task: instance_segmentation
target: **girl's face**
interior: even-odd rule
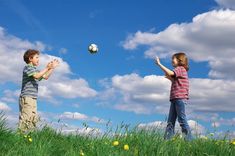
[[[38,66],[39,64],[39,56],[40,55],[36,54],[31,58],[29,58],[29,61],[33,64],[31,65]]]
[[[177,67],[178,65],[178,61],[175,56],[174,58],[173,56],[172,61],[172,65],[173,67]]]

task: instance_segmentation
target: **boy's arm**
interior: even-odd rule
[[[43,75],[43,77],[45,80],[49,80],[48,79],[51,75],[54,69],[50,69],[47,73],[46,71],[46,74]]]
[[[34,74],[33,77],[35,79],[39,79],[43,77],[43,75],[44,75],[51,69],[47,67],[41,71]]]
[[[165,73],[166,74],[170,76],[174,76],[174,72],[163,65],[161,63],[159,58],[157,57],[155,61],[155,62]]]
[[[51,62],[47,64],[46,68],[41,71],[38,72],[32,75],[34,79],[36,79],[41,80],[45,74],[53,68],[52,63],[53,62]]]
[[[44,79],[47,80],[48,80],[48,79],[51,75],[54,69],[59,65],[59,61],[56,59],[55,58],[52,62],[51,66],[52,68],[44,75],[43,76]]]

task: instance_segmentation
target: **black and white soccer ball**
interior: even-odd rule
[[[92,54],[94,54],[98,52],[98,46],[95,44],[90,44],[88,48],[88,51]]]

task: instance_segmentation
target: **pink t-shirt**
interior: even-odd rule
[[[176,67],[173,71],[175,75],[174,75],[171,87],[170,96],[170,100],[179,99],[189,99],[189,84],[188,75],[186,70],[183,66],[180,66]]]

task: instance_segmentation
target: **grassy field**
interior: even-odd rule
[[[163,140],[162,134],[156,131],[147,131],[134,129],[130,130],[123,135],[110,135],[111,132],[107,132],[101,136],[87,135],[76,135],[72,134],[66,135],[56,131],[49,127],[45,127],[40,130],[27,135],[10,130],[7,126],[3,116],[0,116],[0,156],[7,156],[53,156],[158,156],[156,155],[173,156],[180,155],[185,156],[189,156],[193,155],[198,156],[207,156],[211,155],[218,156],[235,156],[235,142],[227,140],[221,140],[201,138],[196,139],[190,142],[186,142],[178,136],[168,141]]]

